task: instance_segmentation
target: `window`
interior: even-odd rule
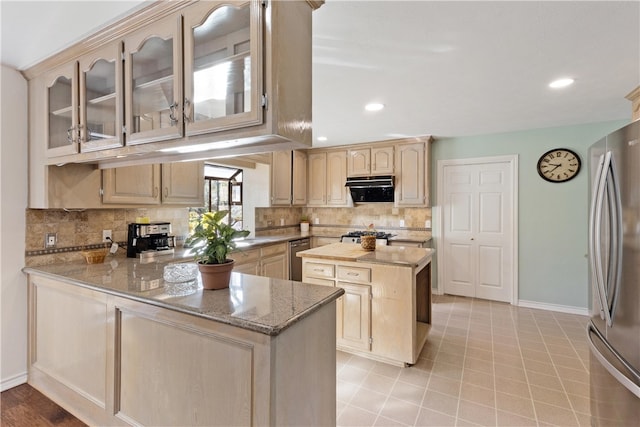
[[[228,223],[232,222],[234,229],[243,230],[243,216],[242,201],[243,197],[242,180],[242,169],[231,168],[208,164],[205,164],[205,206],[202,208],[190,208],[190,217],[193,217],[204,212],[210,211],[229,210],[229,215],[224,222]]]

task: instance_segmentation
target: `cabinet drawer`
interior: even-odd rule
[[[234,259],[237,264],[241,264],[250,262],[255,261],[260,259],[260,249],[251,249],[249,250],[236,250],[230,254],[230,258]]]
[[[334,286],[334,282],[333,280],[323,279],[309,277],[302,280],[305,283],[317,285],[327,286],[332,287]]]
[[[287,249],[287,244],[285,243],[280,243],[282,244],[277,244],[271,245],[264,247],[261,249],[263,257],[273,255],[275,254],[286,253]]]
[[[371,283],[371,268],[356,267],[338,266],[337,275],[338,279],[344,281],[364,283]]]
[[[334,278],[335,274],[334,265],[325,264],[309,262],[304,264],[304,269],[303,276],[318,277]]]

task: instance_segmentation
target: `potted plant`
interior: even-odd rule
[[[308,215],[301,215],[300,220],[300,226],[301,232],[306,233],[304,232],[309,232],[309,229],[310,219]]]
[[[200,215],[195,222],[194,233],[185,240],[185,244],[193,248],[203,284],[204,289],[220,289],[228,287],[231,273],[234,265],[234,260],[228,259],[226,255],[236,247],[235,239],[248,236],[251,232],[247,230],[235,230],[231,224],[227,224],[222,221],[229,214],[227,210],[213,212],[207,212]]]

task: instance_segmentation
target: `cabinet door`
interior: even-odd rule
[[[292,189],[293,205],[307,205],[307,154],[302,151],[293,151]]]
[[[184,107],[186,130],[187,136],[261,124],[263,120],[261,103],[262,87],[262,67],[260,37],[262,31],[260,2],[240,2],[230,5],[222,2],[204,1],[185,9],[184,16],[185,96]]]
[[[353,149],[349,150],[348,157],[348,176],[366,176],[370,175],[371,170],[370,166],[371,150],[370,148],[363,148],[359,149]]]
[[[370,315],[371,309],[371,287],[368,285],[362,285],[343,282],[338,282],[337,285],[345,290],[345,294],[337,300],[337,344],[368,351],[371,347],[370,339],[371,335],[370,331],[371,319]]]
[[[47,138],[46,143],[47,157],[53,157],[78,153],[79,145],[78,124],[79,126],[78,107],[78,63],[74,61],[49,72],[45,77],[46,95],[45,100],[47,116],[45,124]]]
[[[122,126],[123,118],[122,85],[123,81],[121,56],[123,43],[119,42],[82,57],[79,61],[80,94],[80,151],[85,152],[108,148],[123,146]]]
[[[397,146],[397,152],[396,165],[399,175],[396,184],[396,204],[399,206],[426,206],[425,187],[425,143],[413,143],[409,144],[402,144]]]
[[[326,153],[313,153],[308,156],[308,180],[307,203],[310,206],[322,206],[326,204],[326,196],[327,180],[326,176],[327,166],[327,160]]]
[[[377,148],[371,148],[371,175],[388,175],[394,173],[394,147],[379,147]]]
[[[256,275],[260,275],[260,265],[259,261],[253,261],[240,264],[234,264],[233,271],[246,274]]]
[[[108,169],[103,169],[103,203],[108,204],[148,204],[155,205],[160,204],[160,165],[148,165],[132,166]]]
[[[347,170],[347,151],[327,152],[327,170],[326,174],[327,180],[327,205],[334,206],[346,206],[348,203],[348,192],[345,186]]]
[[[165,164],[162,165],[162,203],[167,204],[175,204],[196,207],[204,206],[204,162],[196,162],[181,162]]]
[[[284,205],[289,206],[291,203],[292,155],[292,151],[277,151],[272,153],[271,176],[271,205]]]
[[[126,136],[128,145],[171,139],[181,137],[183,132],[182,104],[182,43],[180,19],[174,16],[170,16],[131,34],[124,39],[125,59],[125,100],[127,123]]]
[[[261,275],[267,277],[288,280],[288,275],[287,261],[286,254],[279,254],[271,256],[262,258],[262,262]]]

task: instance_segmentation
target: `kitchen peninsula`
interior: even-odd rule
[[[168,261],[185,261],[176,255],[176,259],[143,263],[137,259],[110,256],[103,264],[69,263],[27,268],[29,292],[29,346],[28,367],[29,383],[89,425],[336,425],[336,402],[335,301],[344,291],[290,281],[233,273],[229,289],[205,292],[198,284],[186,289],[173,288],[163,280],[163,268]]]
[[[378,246],[375,251],[364,251],[359,244],[336,243],[297,253],[303,260],[303,282],[344,289],[345,294],[337,300],[337,348],[361,356],[401,366],[415,364],[426,340],[431,321],[431,273],[430,264],[434,249],[408,247]]]

